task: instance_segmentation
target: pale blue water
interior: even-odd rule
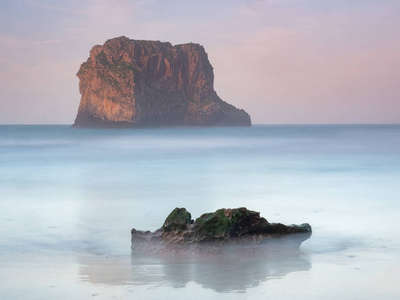
[[[93,297],[97,299],[152,299],[186,297],[193,299],[392,299],[400,297],[400,289],[396,278],[400,270],[400,229],[398,225],[400,214],[400,125],[254,126],[250,128],[191,128],[116,130],[95,130],[71,129],[67,126],[0,126],[0,299],[87,299]],[[155,230],[161,226],[166,216],[174,207],[186,207],[194,217],[224,207],[241,207],[259,211],[269,221],[289,224],[309,222],[313,228],[313,236],[303,243],[298,254],[266,254],[262,257],[233,257],[186,260],[182,259],[149,259],[130,256],[130,228]]]

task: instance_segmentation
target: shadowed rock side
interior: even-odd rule
[[[194,221],[191,218],[191,214],[184,208],[175,208],[166,219],[162,227],[154,232],[132,229],[132,250],[138,252],[150,254],[163,253],[187,252],[204,253],[216,253],[227,250],[251,250],[262,249],[266,246],[275,244],[284,237],[290,235],[291,239],[285,239],[285,247],[298,249],[301,243],[311,236],[311,226],[307,223],[299,225],[292,225],[288,226],[278,223],[270,223],[264,218],[260,217],[259,212],[252,211],[245,208],[229,209],[220,209],[212,213],[207,213],[202,215]]]
[[[169,43],[154,41],[132,40],[125,37],[119,37],[106,41],[103,46],[94,46],[90,52],[90,56],[86,62],[82,64],[77,75],[80,80],[79,89],[82,96],[75,122],[73,127],[142,127],[165,126],[251,126],[250,116],[243,110],[237,108],[221,100],[216,93],[213,86],[214,80],[213,69],[208,59],[207,54],[202,46],[192,43],[173,46]]]

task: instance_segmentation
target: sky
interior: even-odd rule
[[[80,100],[79,81],[76,75],[81,64],[87,60],[90,50],[94,45],[103,44],[108,39],[124,35],[132,39],[158,40],[175,44],[194,42],[204,46],[214,70],[216,91],[223,100],[247,111],[251,116],[253,124],[325,124],[400,123],[400,1],[395,0],[177,0],[0,0],[0,124],[73,124]]]

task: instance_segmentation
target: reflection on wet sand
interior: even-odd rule
[[[117,285],[146,285],[150,287],[163,286],[169,286],[177,288],[185,287],[190,282],[194,282],[205,288],[220,292],[245,292],[247,288],[257,286],[261,283],[271,279],[281,278],[292,272],[305,271],[311,269],[311,263],[299,250],[286,245],[294,243],[289,239],[284,239],[275,244],[267,246],[263,251],[252,252],[250,248],[217,255],[199,256],[146,256],[133,253],[129,256],[110,257],[96,256],[89,256],[81,259],[80,279],[96,284]]]

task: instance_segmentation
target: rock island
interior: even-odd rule
[[[92,48],[88,60],[82,64],[77,75],[79,79],[79,89],[82,96],[75,122],[73,127],[144,127],[167,126],[251,126],[250,116],[243,110],[235,107],[220,99],[214,89],[214,79],[213,68],[209,62],[207,54],[201,45],[192,43],[172,46],[169,42],[133,40],[123,36],[108,40],[102,45],[97,45]]]

